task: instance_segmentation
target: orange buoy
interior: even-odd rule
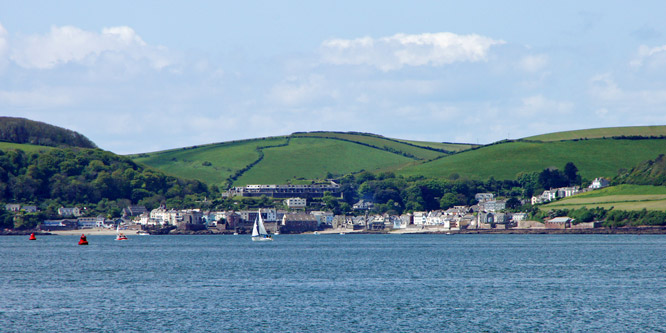
[[[36,240],[35,234],[33,233],[31,233],[29,240]]]
[[[82,234],[80,239],[78,245],[88,245],[88,242],[85,235],[83,234]]]

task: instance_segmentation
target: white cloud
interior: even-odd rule
[[[646,62],[652,65],[662,65],[666,64],[666,45],[651,48],[647,46],[643,45],[639,47],[637,57],[630,62],[631,67],[639,67],[643,66]]]
[[[8,31],[4,28],[2,24],[0,24],[0,59],[4,57],[5,52],[7,51],[8,45],[7,39],[8,35]]]
[[[0,73],[2,73],[2,71],[7,63],[6,52],[7,54],[8,48],[8,33],[6,29],[4,28],[2,24],[0,24]]]
[[[594,76],[590,80],[590,86],[589,93],[595,98],[607,101],[615,101],[620,99],[624,97],[624,93],[618,86],[610,74],[603,74]]]
[[[549,60],[547,55],[540,54],[542,55],[529,55],[522,58],[519,64],[519,66],[523,71],[531,73],[535,73],[540,71],[547,66]]]
[[[641,105],[661,105],[666,103],[666,90],[660,89],[627,90],[620,88],[611,75],[607,74],[596,76],[590,80],[590,93],[594,98],[602,101],[628,104],[632,104],[637,107]]]
[[[99,59],[103,57],[108,60],[113,59],[118,62],[130,60],[139,61],[147,61],[151,67],[158,70],[170,65],[171,61],[164,47],[147,45],[132,28],[124,26],[107,28],[103,29],[101,33],[86,31],[73,26],[64,26],[60,27],[54,26],[49,33],[42,35],[20,36],[14,39],[10,51],[10,59],[23,68],[51,69],[57,66],[69,63],[76,63],[92,65]]]
[[[368,37],[349,40],[345,39],[330,39],[321,44],[322,62],[338,65],[366,65],[373,66],[383,71],[397,70],[405,66],[441,66],[458,62],[472,62],[485,61],[491,46],[504,44],[506,42],[474,34],[468,35],[459,35],[447,32],[427,33],[415,35],[401,34],[375,39]]]

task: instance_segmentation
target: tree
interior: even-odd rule
[[[459,200],[459,196],[454,193],[445,193],[441,198],[439,202],[440,204],[440,208],[443,209],[448,209],[460,204],[461,204]]]
[[[568,162],[565,166],[564,170],[564,174],[567,179],[569,183],[569,186],[573,185],[581,183],[580,182],[580,177],[578,174],[578,170],[574,163],[572,162]]]
[[[511,198],[506,201],[506,207],[510,209],[514,209],[522,205],[521,201],[514,197]]]

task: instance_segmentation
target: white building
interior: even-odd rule
[[[414,225],[425,225],[428,213],[426,212],[414,212],[413,215],[413,221]]]
[[[140,223],[145,225],[146,224],[157,225],[155,224],[164,225],[175,225],[182,220],[182,216],[180,212],[174,209],[168,210],[163,206],[157,209],[153,209],[150,213],[147,219],[142,219]]]
[[[82,215],[81,212],[80,208],[76,207],[69,208],[61,207],[58,210],[58,215],[63,216],[71,216],[78,217]]]
[[[309,213],[314,216],[317,220],[319,226],[323,224],[332,226],[334,217],[334,214],[331,212],[317,211],[313,211]]]
[[[475,199],[479,202],[481,202],[490,201],[494,199],[494,195],[491,193],[478,193],[475,195]]]
[[[547,190],[543,192],[540,196],[532,196],[531,201],[532,205],[538,204],[540,203],[549,202],[554,200],[558,198],[558,190],[556,189],[554,190]]]
[[[607,180],[603,178],[595,178],[591,185],[588,187],[591,189],[599,189],[607,187],[610,185],[610,182]]]
[[[296,197],[294,198],[289,198],[284,201],[286,206],[289,208],[305,208],[308,201],[304,198],[300,198]]]

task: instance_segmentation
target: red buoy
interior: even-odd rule
[[[80,239],[78,245],[88,245],[88,242],[85,235],[83,234],[82,234]]]
[[[33,233],[31,233],[29,240],[36,240],[35,234]]]

